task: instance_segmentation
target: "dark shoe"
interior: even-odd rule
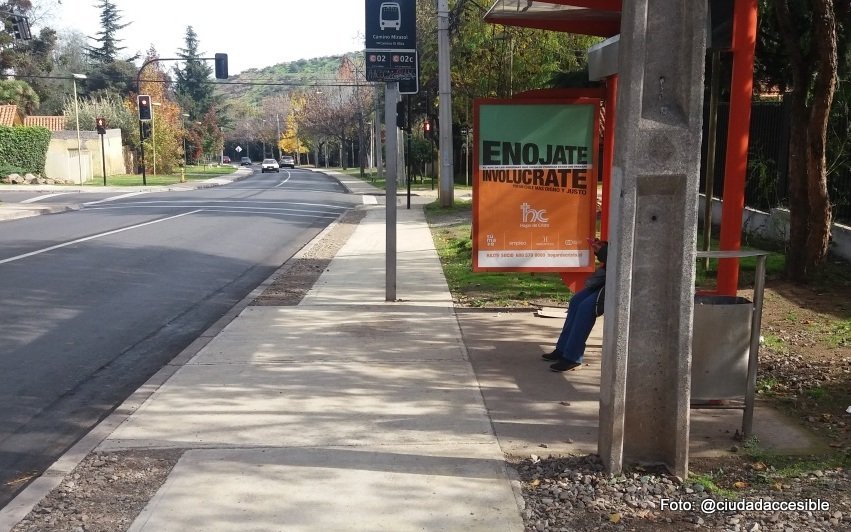
[[[550,365],[551,371],[558,372],[562,372],[575,369],[581,365],[581,363],[575,362],[570,361],[562,359],[555,363]]]
[[[556,361],[560,359],[561,358],[561,354],[558,350],[553,350],[552,352],[541,355],[543,359],[549,361]]]

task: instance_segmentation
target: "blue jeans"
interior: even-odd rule
[[[568,306],[567,316],[563,328],[556,345],[556,350],[560,353],[561,357],[571,362],[580,363],[584,353],[587,339],[591,332],[596,321],[596,304],[597,296],[602,289],[602,287],[594,289],[583,289],[576,293],[571,299]]]

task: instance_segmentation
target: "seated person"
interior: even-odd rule
[[[595,238],[591,243],[591,247],[596,257],[601,263],[599,268],[585,281],[584,288],[575,294],[570,300],[566,319],[555,348],[552,352],[543,355],[544,360],[555,361],[550,367],[553,372],[560,372],[571,370],[580,366],[586,345],[586,341],[592,330],[598,316],[602,315],[605,295],[605,265],[608,243]]]

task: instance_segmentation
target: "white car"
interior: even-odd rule
[[[278,162],[273,159],[269,158],[270,159],[264,159],[261,164],[261,173],[266,173],[264,172],[270,171],[279,172],[279,167]]]

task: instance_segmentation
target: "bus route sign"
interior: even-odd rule
[[[366,79],[373,82],[401,82],[411,92],[416,92],[418,73],[418,60],[416,48],[416,0],[395,0],[391,1],[373,0],[366,0],[365,27]]]

